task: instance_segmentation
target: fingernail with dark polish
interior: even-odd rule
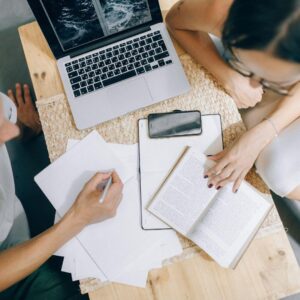
[[[238,192],[238,189],[237,189],[233,192],[236,193]]]
[[[210,184],[209,183],[208,188],[212,188],[212,186],[214,185]]]
[[[209,177],[206,175],[205,174],[204,179],[207,179]]]
[[[210,157],[214,155],[212,155],[207,155],[207,157]]]
[[[215,189],[219,190],[221,187],[222,186],[219,186]]]

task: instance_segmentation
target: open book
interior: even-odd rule
[[[242,183],[237,193],[233,193],[231,184],[217,191],[215,188],[209,189],[207,186],[207,180],[203,176],[206,169],[212,167],[214,163],[206,158],[206,156],[200,153],[196,153],[193,148],[187,147],[186,148],[148,205],[148,210],[157,217],[176,230],[191,240],[210,255],[217,263],[224,267],[234,268],[252,240],[260,226],[272,207],[272,203],[260,195],[255,189],[245,182]]]

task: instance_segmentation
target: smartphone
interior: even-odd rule
[[[202,132],[201,111],[173,111],[175,112],[164,113],[160,113],[150,114],[148,117],[148,129],[150,138],[163,138],[179,136],[196,135],[200,135]]]

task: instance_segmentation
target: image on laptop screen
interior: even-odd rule
[[[58,39],[63,50],[67,51],[116,33],[132,28],[151,21],[151,14],[147,0],[59,0],[40,0],[53,29]]]

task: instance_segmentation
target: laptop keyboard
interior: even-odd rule
[[[124,80],[162,67],[172,63],[172,60],[159,30],[154,32],[141,36],[98,52],[65,64],[66,69],[73,91],[75,97],[79,97]]]

